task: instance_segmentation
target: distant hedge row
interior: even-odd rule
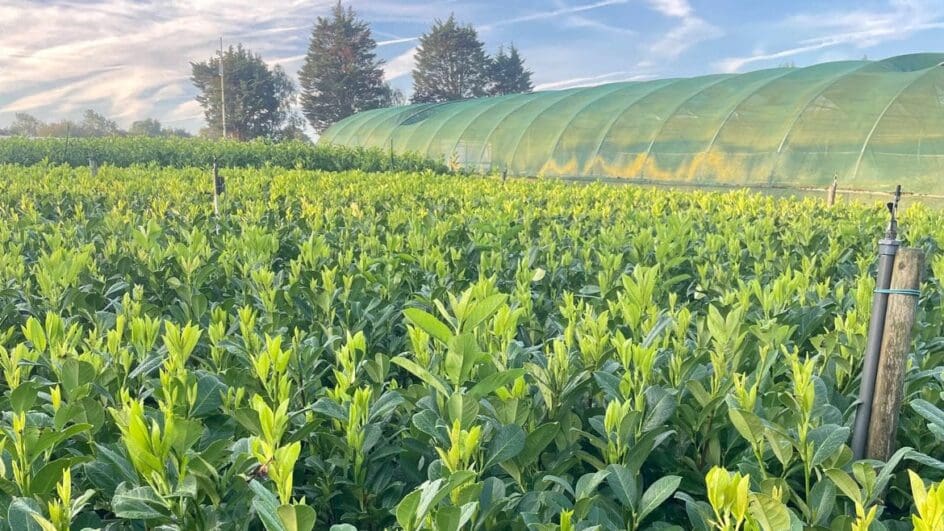
[[[153,164],[164,167],[189,167],[210,166],[215,160],[223,167],[257,167],[268,166],[339,171],[358,169],[366,171],[416,171],[429,170],[445,172],[449,169],[444,163],[426,159],[418,155],[407,154],[394,155],[382,149],[352,148],[328,145],[316,145],[300,141],[278,142],[255,141],[245,142],[184,138],[115,137],[105,138],[38,138],[9,137],[0,139],[0,162],[27,166],[46,161],[52,164],[65,164],[73,166],[87,166],[91,157],[99,164],[107,164],[120,167]]]

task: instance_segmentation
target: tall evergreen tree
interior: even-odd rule
[[[502,95],[520,93],[527,93],[533,91],[533,85],[531,80],[532,72],[524,67],[524,61],[521,57],[516,47],[512,44],[508,52],[502,47],[489,64],[489,76],[490,80],[489,95]]]
[[[456,22],[455,17],[451,15],[446,21],[437,20],[429,31],[421,37],[415,56],[416,65],[413,71],[414,91],[412,101],[416,103],[449,101],[486,95],[489,81],[488,72],[489,59],[484,51],[484,45],[478,38],[477,33],[471,25],[461,25]]]
[[[312,32],[305,62],[299,73],[299,80],[302,88],[300,98],[302,112],[314,129],[320,133],[335,122],[357,112],[390,105],[392,92],[384,82],[383,61],[377,59],[375,52],[376,46],[368,24],[358,18],[351,7],[344,8],[339,0],[329,18],[319,16]]]
[[[239,140],[247,140],[258,137],[277,137],[289,113],[294,97],[294,84],[280,66],[269,68],[260,56],[238,45],[227,50],[222,57],[225,85],[225,112],[227,136]],[[222,116],[220,74],[220,57],[214,57],[204,62],[192,63],[192,81],[199,91],[196,100],[203,106],[207,125],[206,134],[216,137],[222,136]]]

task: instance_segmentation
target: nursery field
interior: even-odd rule
[[[223,171],[227,186],[215,217],[207,169],[103,166],[93,179],[88,168],[51,165],[48,161],[27,166],[0,165],[0,518],[12,530],[124,529],[413,530],[624,530],[944,529],[944,215],[920,204],[902,211],[903,238],[928,256],[906,379],[897,451],[888,462],[853,461],[849,443],[874,282],[875,248],[888,216],[881,206],[784,199],[741,192],[709,193],[417,173],[326,172],[266,167]]]

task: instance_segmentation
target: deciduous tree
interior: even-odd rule
[[[260,137],[272,137],[277,136],[289,113],[294,97],[295,89],[293,83],[279,65],[270,68],[259,55],[239,45],[227,50],[222,57],[225,87],[226,132],[228,137],[244,140]],[[196,99],[204,109],[208,136],[222,136],[223,122],[220,71],[221,58],[217,56],[202,62],[192,63],[192,81],[199,91]]]

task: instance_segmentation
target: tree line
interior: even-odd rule
[[[319,134],[336,122],[358,112],[407,103],[404,95],[385,82],[384,61],[376,56],[377,45],[369,25],[339,1],[328,16],[319,16],[313,28],[304,62],[298,74],[298,87],[280,65],[269,66],[260,55],[238,44],[204,61],[191,62],[191,80],[198,92],[196,99],[203,109],[206,127],[200,131],[201,136],[219,138],[224,136],[224,113],[226,138],[239,140],[266,138],[277,140],[305,138],[305,122]],[[533,90],[531,76],[518,49],[513,45],[500,47],[494,56],[488,54],[474,27],[459,22],[452,15],[446,20],[436,20],[430,29],[419,38],[415,52],[412,103],[436,103],[469,98],[529,92]],[[114,135],[189,136],[186,131],[166,128],[152,118],[134,122],[128,131],[121,130],[113,121],[89,109],[79,123],[66,120],[46,124],[28,114],[16,114],[14,123],[0,133],[28,136],[110,136]]]
[[[63,138],[76,137],[144,136],[151,137],[191,137],[190,133],[183,129],[164,127],[159,120],[150,118],[134,121],[128,130],[121,129],[116,122],[93,110],[89,109],[84,112],[83,117],[80,121],[64,120],[45,122],[27,113],[15,113],[13,122],[6,128],[0,128],[0,136],[53,137]]]
[[[305,120],[319,134],[335,122],[361,111],[404,104],[405,96],[385,82],[384,61],[376,56],[377,44],[367,23],[359,18],[352,8],[338,2],[328,17],[318,17],[311,34],[308,49],[298,77],[300,87],[296,87],[281,66],[269,67],[262,58],[239,45],[205,61],[192,64],[192,81],[199,91],[197,100],[203,108],[207,126],[204,135],[223,136],[223,106],[226,114],[226,136],[242,140],[259,137],[296,138],[303,134]],[[421,36],[415,54],[416,64],[413,70],[413,103],[435,103],[468,98],[526,92],[533,90],[531,75],[515,45],[501,46],[494,57],[488,55],[474,27],[461,24],[451,15],[446,21],[437,20],[428,32]]]

